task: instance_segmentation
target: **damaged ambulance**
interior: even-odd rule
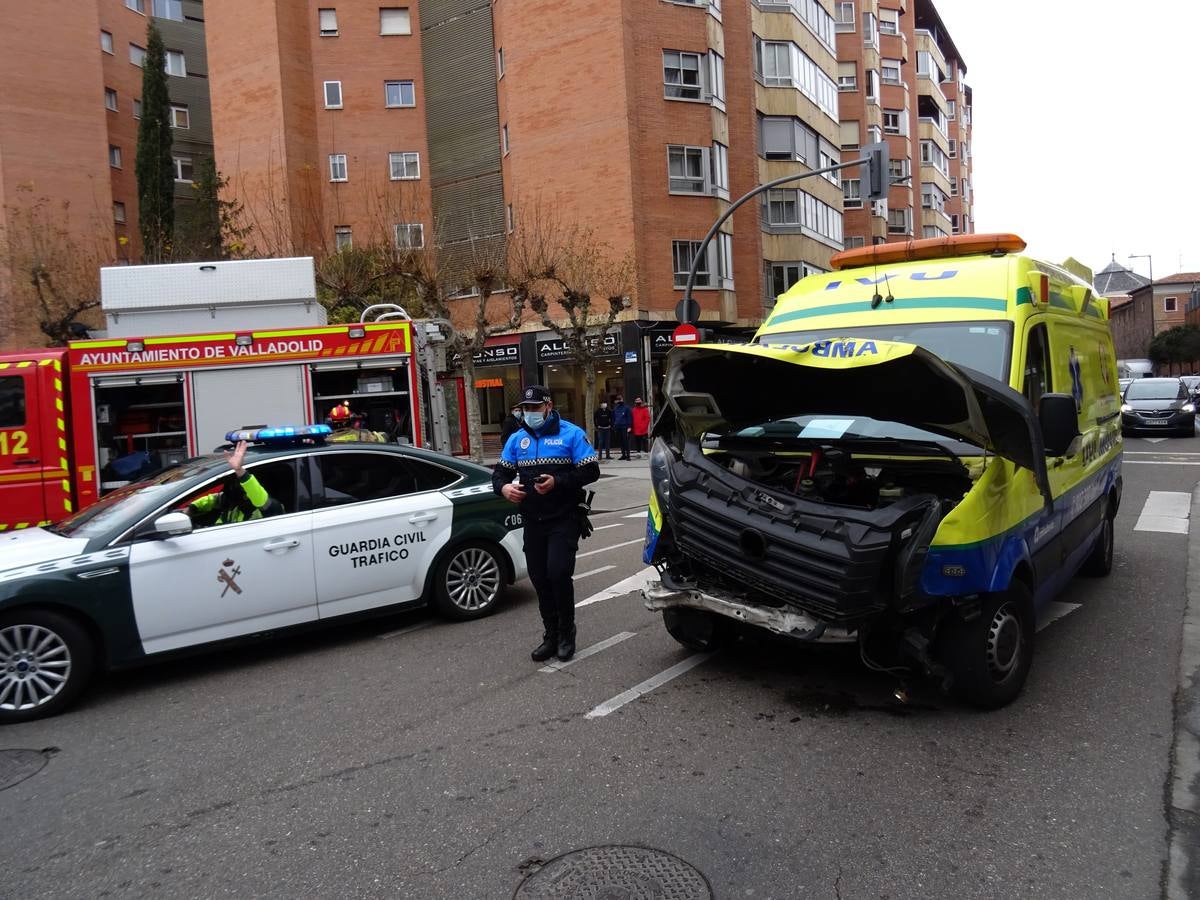
[[[643,593],[647,608],[662,611],[667,631],[688,648],[715,649],[749,626],[806,641],[855,641],[864,665],[908,679],[930,678],[977,707],[999,708],[1019,695],[1033,658],[1037,610],[1079,573],[1103,577],[1113,565],[1113,522],[1122,496],[1120,402],[1107,302],[1071,271],[1022,255],[1026,243],[1014,235],[969,235],[863,247],[834,255],[834,272],[806,277],[782,296],[751,344],[680,347],[670,352],[650,461],[652,485],[644,557],[660,574]]]

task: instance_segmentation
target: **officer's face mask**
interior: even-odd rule
[[[533,429],[540,428],[545,422],[545,413],[540,410],[526,410],[524,414],[523,420],[526,425]]]

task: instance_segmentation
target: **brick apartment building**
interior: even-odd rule
[[[5,27],[0,32],[0,76],[6,87],[0,98],[0,232],[19,227],[29,219],[20,212],[44,198],[51,222],[80,247],[95,248],[115,261],[139,262],[138,208],[135,172],[138,120],[148,17],[154,16],[167,48],[168,89],[172,102],[177,199],[193,196],[192,171],[196,158],[212,152],[204,46],[203,4],[198,0],[75,0],[68,14],[51,15],[35,4],[17,4],[6,10]],[[0,347],[39,345],[45,342],[31,314],[13,309],[13,273],[0,263]]]
[[[569,0],[430,0],[404,6],[341,0],[308,3],[304,17],[279,0],[251,4],[208,0],[208,42],[218,167],[243,188],[242,200],[273,228],[266,239],[299,249],[384,240],[415,244],[435,238],[443,247],[468,239],[519,240],[525,214],[550,207],[561,220],[591,227],[635,263],[634,305],[603,346],[610,355],[601,375],[602,393],[645,394],[657,377],[692,254],[713,221],[736,198],[767,179],[816,169],[839,161],[834,17],[819,0],[637,0],[600,4]],[[741,335],[758,324],[776,296],[807,272],[824,270],[842,243],[840,179],[818,176],[741,207],[714,241],[702,264],[696,292],[704,323]],[[581,374],[555,352],[553,336],[530,321],[527,332],[495,340],[520,352],[500,355],[484,382],[485,421],[497,422],[520,385],[537,379],[552,386],[569,416],[583,409]]]
[[[974,232],[970,155],[972,94],[965,82],[966,66],[930,0],[840,0],[834,4],[836,13],[841,151],[852,154],[863,144],[887,140],[893,184],[886,202],[865,203],[857,173],[843,173],[846,246]]]

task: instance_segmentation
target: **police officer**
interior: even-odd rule
[[[260,518],[269,513],[272,504],[276,504],[254,476],[246,472],[243,466],[247,445],[246,441],[239,441],[232,453],[224,451],[233,471],[233,477],[227,478],[220,493],[203,496],[188,506],[187,513],[199,525],[219,525]]]
[[[524,549],[530,578],[537,593],[544,630],[542,643],[530,653],[533,661],[541,662],[556,654],[564,662],[574,656],[576,635],[573,576],[581,529],[580,504],[584,496],[583,486],[599,479],[598,458],[582,429],[562,419],[554,409],[549,390],[541,385],[526,386],[522,395],[523,421],[520,429],[508,439],[492,477],[493,491],[519,506],[524,523]]]

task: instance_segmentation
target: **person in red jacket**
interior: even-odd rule
[[[643,402],[641,398],[636,398],[632,412],[632,425],[631,429],[635,453],[649,452],[648,437],[651,419],[650,409]]]

